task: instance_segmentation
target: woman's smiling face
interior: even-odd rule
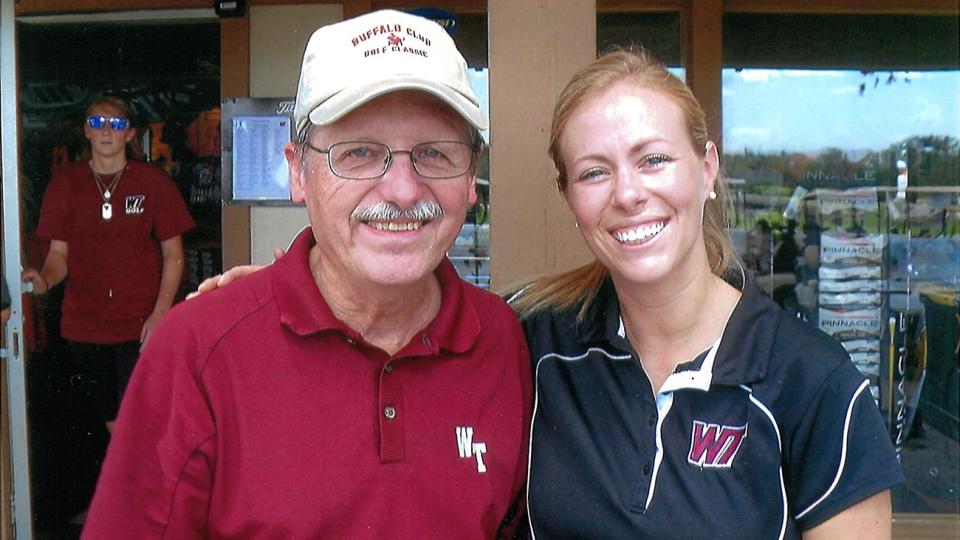
[[[702,227],[703,205],[711,190],[719,169],[718,153],[711,142],[705,149],[695,149],[681,110],[671,97],[621,80],[602,93],[588,99],[573,111],[560,136],[560,149],[567,176],[567,185],[564,195],[590,248],[618,282],[641,284],[688,278],[708,266]]]

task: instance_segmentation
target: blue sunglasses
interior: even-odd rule
[[[109,123],[110,128],[114,131],[121,131],[127,129],[129,122],[128,118],[110,117],[106,117],[98,115],[94,115],[87,118],[87,124],[94,129],[102,129]]]

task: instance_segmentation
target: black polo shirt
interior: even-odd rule
[[[818,330],[787,315],[749,280],[720,340],[708,351],[678,367],[656,395],[623,331],[615,288],[608,278],[583,322],[575,322],[579,305],[563,313],[544,312],[524,322],[535,373],[535,408],[532,422],[528,501],[532,535],[538,538],[794,538],[854,504],[903,481],[902,472],[864,376],[853,366],[841,345]]]

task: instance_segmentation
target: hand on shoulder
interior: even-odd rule
[[[265,267],[265,265],[254,265],[252,264],[233,267],[222,274],[218,274],[204,280],[200,284],[195,292],[189,293],[186,297],[187,300],[217,289],[245,276],[253,273]],[[285,254],[284,249],[275,248],[273,252],[275,261]]]

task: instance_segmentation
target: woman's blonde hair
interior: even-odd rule
[[[644,49],[619,50],[604,54],[576,74],[562,91],[554,110],[548,153],[559,172],[556,180],[559,191],[564,192],[569,184],[561,149],[560,138],[571,116],[584,103],[602,93],[616,83],[624,81],[636,86],[661,93],[674,101],[682,112],[693,149],[701,155],[705,155],[708,138],[705,113],[689,87],[669,72],[665,66]],[[580,319],[585,315],[608,271],[598,260],[568,272],[533,281],[521,286],[519,294],[514,295],[511,303],[521,316],[527,316],[544,309],[567,309],[581,302]],[[714,185],[715,199],[708,199],[704,208],[703,231],[708,259],[713,273],[721,276],[735,256],[732,246],[725,232],[728,199],[725,179],[721,171]]]
[[[105,106],[114,109],[116,113],[128,120],[130,128],[134,128],[135,112],[131,106],[124,100],[118,97],[112,96],[104,96],[92,102],[87,108],[82,122],[86,123],[87,119],[95,108],[99,106]],[[139,137],[139,131],[130,141],[126,143],[126,158],[143,161],[145,156]],[[83,152],[81,153],[80,160],[89,160],[92,156],[92,148],[89,140],[86,140]]]

